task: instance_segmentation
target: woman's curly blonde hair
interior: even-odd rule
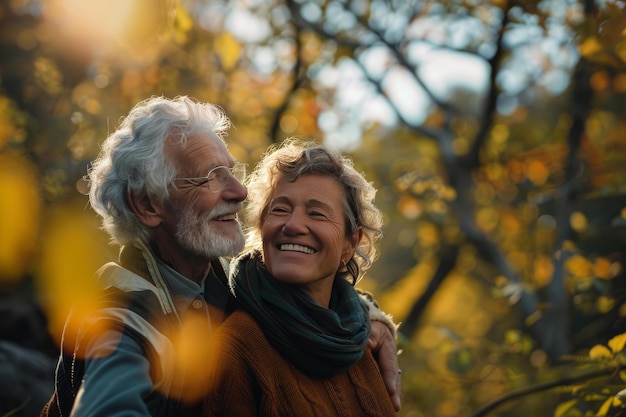
[[[248,201],[244,214],[248,228],[248,249],[262,251],[261,227],[269,211],[273,191],[279,179],[284,178],[291,183],[301,176],[314,174],[328,176],[336,179],[342,186],[345,192],[344,208],[346,223],[346,237],[350,237],[360,228],[364,234],[354,254],[339,273],[343,277],[355,284],[378,256],[378,250],[375,244],[382,236],[382,213],[373,203],[376,191],[372,184],[367,181],[362,174],[355,170],[352,160],[328,149],[314,141],[300,141],[296,139],[287,139],[279,145],[270,148],[247,179]]]

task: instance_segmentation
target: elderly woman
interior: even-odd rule
[[[214,372],[204,406],[205,416],[395,416],[395,410],[367,341],[370,330],[367,307],[353,287],[378,254],[374,243],[381,237],[382,215],[373,204],[375,189],[353,167],[351,161],[316,144],[288,141],[266,155],[249,178],[248,224],[252,225],[249,234],[249,250],[234,261],[230,281],[231,289],[239,303],[239,310],[232,314],[216,333]]]

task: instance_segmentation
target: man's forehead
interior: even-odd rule
[[[214,156],[215,159],[231,161],[232,157],[229,152],[223,140],[214,133],[210,132],[200,133],[189,136],[184,142],[175,137],[168,138],[165,147],[166,154],[175,159],[183,160],[194,159],[200,152],[202,157]]]

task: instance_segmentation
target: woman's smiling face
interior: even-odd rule
[[[347,261],[352,255],[358,243],[359,237],[358,232],[348,240],[346,236],[346,223],[344,209],[345,192],[339,182],[332,177],[322,175],[311,174],[298,177],[293,183],[280,178],[274,189],[267,214],[262,223],[262,238],[265,264],[273,277],[282,282],[300,285],[321,305],[328,306],[334,278],[342,260]]]

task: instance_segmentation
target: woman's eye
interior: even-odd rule
[[[276,206],[275,206],[271,208],[270,212],[273,213],[279,214],[282,213],[287,213],[288,211],[286,207]]]

